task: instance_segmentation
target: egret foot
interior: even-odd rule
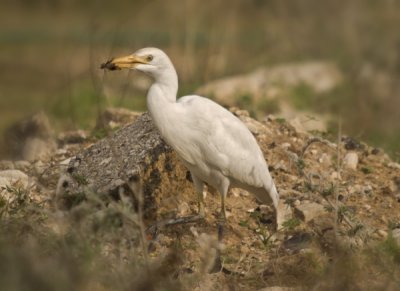
[[[165,227],[170,226],[181,224],[191,223],[198,222],[204,220],[205,216],[201,214],[196,214],[198,215],[193,215],[181,217],[162,220],[155,223],[151,225],[146,229],[146,233],[152,236],[152,240],[155,240],[157,237],[159,229],[161,229]]]
[[[222,265],[221,256],[221,251],[219,247],[216,250],[216,255],[213,266],[209,271],[210,274],[214,273],[223,272],[224,274],[231,275],[243,276],[243,275],[237,272],[229,270]],[[222,219],[221,218],[218,222],[218,244],[222,243],[224,231],[224,229],[226,221]]]
[[[223,271],[223,272],[228,271],[222,266],[221,257],[221,251],[219,246],[216,250],[216,255],[213,267],[210,269],[209,273],[215,273]],[[217,229],[218,239],[218,244],[220,245],[221,244],[223,239],[224,227],[226,222],[226,218],[225,217],[224,212],[221,212],[220,219],[219,217]]]

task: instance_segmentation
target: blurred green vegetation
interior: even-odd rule
[[[29,113],[42,109],[49,113],[59,129],[85,127],[91,127],[100,109],[109,106],[122,106],[137,110],[145,110],[145,89],[135,90],[125,84],[134,82],[135,74],[129,78],[121,74],[106,74],[98,69],[100,63],[112,56],[129,53],[145,46],[156,46],[166,50],[176,65],[181,81],[181,94],[190,93],[199,85],[219,77],[250,71],[260,66],[311,60],[331,60],[338,64],[345,76],[344,84],[323,98],[316,97],[305,87],[295,88],[292,100],[301,108],[310,107],[342,117],[344,132],[386,148],[396,155],[400,147],[400,90],[398,81],[400,73],[400,2],[392,0],[352,0],[348,1],[318,0],[293,1],[285,0],[214,1],[205,3],[197,0],[176,1],[172,0],[132,1],[124,0],[120,1],[14,0],[4,0],[1,8],[0,44],[2,48],[0,80],[0,132],[10,123]],[[273,112],[277,108],[265,108],[266,112]]]

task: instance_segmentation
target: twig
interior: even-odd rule
[[[133,192],[138,202],[138,216],[139,222],[138,222],[140,233],[140,237],[143,254],[145,261],[147,271],[149,271],[149,262],[147,242],[145,228],[144,229],[143,212],[143,205],[144,203],[142,185],[140,179],[139,181],[134,183],[132,182],[127,184],[132,192]],[[136,185],[131,185],[134,184]]]
[[[342,129],[341,118],[339,117],[338,125],[337,148],[337,175],[335,191],[335,207],[334,205],[335,213],[335,221],[334,225],[335,235],[336,237],[338,233],[337,231],[338,225],[337,226],[338,220],[338,207],[339,199],[338,201],[339,191],[339,181],[341,169],[340,159],[341,161],[340,150],[340,144],[342,132],[341,133]],[[346,219],[344,220],[349,223],[350,223],[351,227],[353,227],[352,223]],[[346,217],[345,215],[344,218]]]

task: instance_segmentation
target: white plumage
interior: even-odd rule
[[[241,121],[226,109],[209,99],[195,95],[185,96],[175,100],[178,88],[178,78],[172,62],[164,52],[156,48],[144,48],[129,56],[111,60],[101,67],[112,69],[133,69],[144,72],[154,79],[147,96],[147,106],[156,126],[167,143],[175,150],[182,161],[191,173],[199,199],[199,213],[204,216],[202,196],[204,182],[218,190],[221,195],[221,215],[225,218],[225,205],[224,201],[229,187],[237,187],[245,189],[252,193],[263,203],[272,203],[277,211],[279,196],[262,153],[253,135]]]

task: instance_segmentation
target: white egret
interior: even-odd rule
[[[177,153],[184,164],[190,171],[198,197],[199,209],[199,216],[204,218],[203,192],[204,182],[219,191],[221,198],[221,219],[226,220],[225,205],[225,198],[230,187],[236,187],[244,189],[252,193],[263,203],[272,203],[278,215],[278,208],[279,196],[263,155],[254,137],[245,125],[229,111],[209,99],[200,96],[192,95],[182,97],[177,100],[178,80],[176,71],[168,56],[158,48],[143,48],[128,56],[113,59],[100,66],[111,70],[122,69],[132,69],[140,71],[152,77],[154,81],[147,94],[147,106],[155,125],[164,139]]]

